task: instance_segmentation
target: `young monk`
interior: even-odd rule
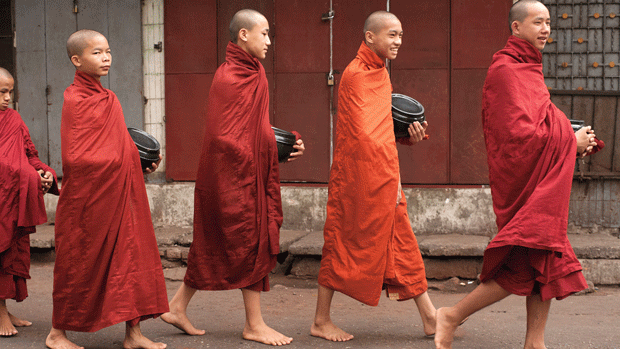
[[[423,321],[425,334],[431,336],[435,333],[435,309],[427,293],[427,284],[422,257],[408,218],[406,202],[400,183],[399,162],[392,122],[391,105],[392,86],[385,65],[385,59],[395,59],[402,42],[403,29],[395,14],[378,10],[368,17],[364,26],[364,39],[355,58],[344,71],[338,93],[338,120],[334,158],[330,174],[329,189],[321,266],[318,279],[319,284],[317,306],[310,334],[332,341],[348,341],[354,336],[333,325],[330,316],[331,302],[335,290],[371,306],[378,305],[383,286],[390,299],[403,300],[414,299]],[[427,124],[415,123],[409,126],[409,137],[399,141],[411,146],[424,138]]]
[[[546,7],[538,1],[522,0],[512,6],[509,16],[509,23],[512,33],[505,47],[494,55],[483,89],[483,126],[488,158],[490,184],[498,232],[485,251],[479,286],[452,308],[440,308],[437,312],[437,334],[435,338],[436,348],[452,348],[453,336],[458,323],[471,314],[512,294],[526,296],[527,326],[524,349],[545,348],[544,331],[552,298],[562,299],[587,287],[581,268],[567,237],[567,228],[570,192],[575,164],[575,154],[589,154],[597,144],[593,131],[588,126],[575,133],[565,115],[551,102],[549,93],[544,81],[541,52],[550,34],[550,15]]]
[[[269,123],[269,95],[268,84],[264,69],[259,60],[265,58],[270,43],[268,20],[257,11],[245,9],[234,14],[229,27],[231,38],[226,50],[226,61],[217,70],[209,94],[206,127],[195,192],[194,235],[188,258],[188,267],[183,284],[170,302],[170,313],[162,315],[162,319],[191,335],[202,335],[206,331],[196,329],[187,318],[186,309],[196,290],[220,290],[241,289],[246,313],[245,325],[242,334],[243,338],[271,345],[287,345],[293,340],[267,326],[262,318],[260,306],[260,292],[269,290],[269,274],[276,264],[276,257],[279,251],[279,229],[283,221],[280,192],[277,148],[274,135]],[[294,147],[297,151],[291,154],[293,160],[302,155],[305,148],[302,140],[298,139]]]
[[[120,103],[113,92],[102,87],[99,77],[108,75],[112,57],[107,40],[102,34],[89,30],[80,30],[70,36],[67,42],[67,52],[76,69],[74,83],[65,90],[61,127],[63,174],[63,185],[57,208],[55,237],[56,245],[56,257],[54,273],[53,308],[52,328],[45,343],[51,349],[69,349],[82,348],[67,340],[66,331],[93,332],[121,322],[126,322],[126,332],[123,347],[128,349],[138,348],[161,349],[167,346],[162,343],[154,343],[141,334],[139,322],[159,315],[168,311],[166,288],[152,222],[138,151],[127,130]],[[151,164],[153,172],[160,162]]]
[[[40,161],[37,151],[30,137],[29,131],[18,112],[9,108],[14,86],[14,79],[6,69],[0,67],[0,196],[2,200],[0,204],[0,336],[7,337],[17,335],[16,327],[30,326],[31,322],[18,318],[7,311],[6,300],[11,299],[21,302],[28,296],[26,279],[30,279],[29,273],[30,265],[30,234],[35,232],[35,226],[47,222],[47,217],[43,199],[43,195],[48,192],[58,195],[58,189],[55,171]]]

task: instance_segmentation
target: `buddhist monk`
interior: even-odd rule
[[[58,191],[55,171],[40,161],[37,151],[30,137],[29,131],[18,112],[9,108],[14,86],[14,79],[6,69],[0,67],[0,196],[2,200],[0,204],[0,336],[7,337],[17,335],[16,327],[30,326],[31,322],[19,318],[8,312],[5,300],[12,299],[20,303],[28,296],[26,279],[30,279],[29,273],[30,265],[30,234],[35,232],[35,226],[46,222],[47,218],[43,198],[44,193],[50,192],[57,195]]]
[[[327,217],[324,229],[324,244],[318,281],[319,285],[316,313],[310,334],[332,341],[347,341],[354,337],[333,324],[330,317],[330,308],[334,291],[341,292],[368,305],[377,306],[383,287],[390,299],[402,300],[414,299],[423,321],[425,334],[432,336],[435,330],[435,309],[427,293],[427,284],[422,257],[409,221],[405,197],[401,188],[399,163],[391,111],[392,86],[385,65],[385,59],[395,59],[402,42],[403,29],[395,14],[379,10],[368,17],[364,26],[364,39],[355,58],[344,71],[338,93],[338,114],[335,151],[328,187]],[[398,141],[412,145],[425,138],[427,123],[409,125],[409,137]]]
[[[521,0],[513,5],[509,14],[509,23],[512,33],[505,47],[494,55],[483,89],[482,114],[483,127],[488,159],[490,185],[498,232],[485,251],[479,286],[453,307],[437,309],[436,348],[451,348],[456,325],[469,315],[512,294],[526,296],[527,326],[524,348],[545,348],[544,331],[552,298],[562,299],[587,287],[581,268],[567,237],[569,200],[576,156],[589,154],[597,143],[593,131],[586,127],[574,133],[566,116],[551,102],[542,71],[542,51],[550,34],[550,17],[548,9],[539,1]]]
[[[121,322],[126,322],[126,333],[123,348],[165,349],[165,344],[152,342],[141,333],[140,321],[158,316],[168,311],[166,287],[154,232],[138,150],[127,130],[121,106],[115,94],[101,85],[100,77],[108,75],[112,59],[109,43],[102,34],[89,30],[80,30],[71,35],[67,42],[68,55],[76,70],[74,82],[65,90],[61,124],[61,142],[63,173],[62,190],[57,207],[55,231],[56,255],[54,271],[52,328],[45,343],[51,349],[81,349],[67,338],[66,331],[93,332]],[[147,174],[157,168],[159,162],[153,163]]]
[[[272,345],[287,345],[292,339],[267,326],[262,318],[260,306],[260,292],[269,290],[269,274],[276,264],[276,257],[279,251],[279,229],[283,220],[280,192],[278,158],[275,136],[269,124],[269,90],[264,68],[259,61],[265,58],[270,43],[268,20],[258,12],[246,9],[238,12],[233,16],[229,27],[231,38],[226,50],[226,61],[217,69],[209,92],[206,127],[195,190],[194,235],[188,258],[188,268],[182,285],[170,302],[170,313],[162,315],[162,319],[191,335],[201,335],[205,333],[192,325],[186,314],[188,303],[197,290],[220,290],[241,289],[246,315],[245,324],[242,334],[244,339]],[[291,161],[302,155],[305,148],[302,139],[297,139]]]

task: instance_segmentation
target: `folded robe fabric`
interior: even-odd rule
[[[122,322],[156,316],[168,311],[168,301],[160,258],[152,224],[147,195],[137,149],[127,130],[120,103],[113,92],[103,88],[99,81],[77,70],[73,84],[65,90],[61,126],[61,140],[63,171],[63,185],[57,208],[55,232],[56,254],[53,297],[53,328],[66,330],[90,332]]]
[[[58,189],[55,171],[40,161],[37,151],[32,141],[27,127],[19,114],[14,110],[9,108],[0,112],[0,196],[2,200],[0,204],[0,299],[14,299],[20,302],[27,297],[26,279],[29,279],[30,255],[29,234],[35,232],[35,226],[47,222],[47,217],[41,187],[41,177],[37,170],[49,171],[54,175],[54,182],[48,193],[58,194]]]
[[[369,305],[377,305],[384,284],[390,297],[401,300],[409,299],[426,291],[427,285],[422,257],[409,222],[404,194],[396,206],[399,183],[399,163],[391,112],[391,97],[392,87],[384,62],[363,42],[356,57],[347,67],[343,74],[338,93],[338,115],[336,131],[336,145],[328,187],[327,217],[324,229],[324,244],[318,282],[325,287],[341,292]]]
[[[545,288],[547,284],[554,289],[553,296],[560,298],[578,290],[561,288],[561,279],[582,269],[567,238],[569,201],[576,156],[576,139],[569,120],[551,101],[543,76],[540,52],[525,40],[511,36],[504,48],[495,54],[487,75],[483,91],[483,126],[487,152],[490,184],[498,232],[485,251],[481,280],[485,281],[492,278],[504,261],[507,250],[504,246],[519,246],[551,252],[529,262],[537,271],[536,280]],[[583,288],[587,287],[583,279]]]
[[[264,291],[269,290],[268,275],[276,264],[276,257],[279,251],[279,229],[282,223],[282,216],[277,149],[274,133],[269,122],[269,95],[267,79],[262,64],[231,41],[227,46],[226,61],[217,70],[209,93],[208,108],[206,115],[206,128],[195,188],[194,237],[188,258],[188,267],[184,282],[192,288],[206,290],[222,290],[242,288]]]

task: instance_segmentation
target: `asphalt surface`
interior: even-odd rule
[[[335,295],[332,309],[334,322],[356,337],[350,342],[333,343],[308,335],[316,304],[316,280],[299,280],[275,274],[272,278],[272,290],[262,295],[262,305],[265,321],[275,329],[294,338],[289,348],[434,348],[433,340],[424,337],[421,322],[413,301],[397,302],[383,298],[378,307],[369,307],[340,294]],[[606,287],[587,295],[570,297],[562,301],[553,301],[546,331],[546,343],[548,349],[567,348],[583,349],[588,348],[614,349],[620,348],[620,287]],[[241,336],[244,320],[244,314],[240,290],[215,292],[198,292],[190,304],[188,312],[196,327],[207,331],[206,335],[191,337],[158,319],[142,322],[142,331],[150,339],[167,343],[169,348],[193,349],[204,348],[265,348],[269,346],[243,340]],[[512,296],[473,315],[457,332],[453,348],[522,348],[525,330],[525,301],[523,297]],[[34,263],[31,269],[32,278],[29,282],[29,297],[22,303],[7,301],[9,310],[16,315],[33,322],[31,327],[18,329],[20,334],[10,338],[0,338],[0,348],[45,348],[44,342],[51,326],[53,263]],[[125,324],[119,324],[94,333],[68,332],[69,338],[77,344],[93,349],[122,348]],[[431,298],[436,307],[454,305],[465,293],[446,293],[430,289]],[[181,284],[177,281],[167,281],[169,299]]]

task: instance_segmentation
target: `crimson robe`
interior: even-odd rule
[[[55,171],[40,161],[37,151],[32,141],[27,127],[19,114],[14,110],[9,108],[0,112],[0,196],[2,200],[0,204],[0,299],[14,299],[22,302],[27,296],[26,279],[30,279],[29,273],[30,263],[30,243],[29,234],[35,233],[35,226],[47,222],[47,217],[41,187],[41,177],[36,170],[50,171],[54,176],[54,183],[48,192],[58,195],[58,189]]]
[[[324,229],[324,244],[318,282],[325,287],[344,293],[368,305],[377,305],[384,284],[390,298],[405,300],[424,293],[427,289],[424,264],[409,220],[404,192],[398,205],[396,204],[399,184],[399,162],[394,133],[391,109],[392,86],[384,62],[363,42],[355,58],[344,71],[338,93],[338,115],[336,133],[336,145],[328,187],[327,217]]]
[[[162,267],[154,232],[138,151],[127,130],[120,103],[113,92],[102,87],[99,81],[85,73],[77,71],[73,84],[65,90],[61,126],[61,140],[63,171],[63,185],[57,208],[55,232],[56,252],[53,298],[53,328],[65,330],[91,332],[125,321],[137,324],[138,320],[156,316],[168,311],[168,302]]]
[[[542,300],[564,297],[587,287],[578,261],[567,237],[569,201],[576,156],[576,139],[568,118],[551,102],[549,92],[544,82],[541,52],[527,41],[511,36],[504,48],[495,54],[487,75],[483,91],[483,108],[482,117],[489,169],[489,178],[498,232],[485,251],[481,281],[490,280],[504,263],[511,246],[521,246],[531,249],[548,251],[548,253],[536,253],[522,260],[536,270],[536,281],[540,284]]]
[[[194,235],[188,258],[188,266],[184,282],[192,288],[204,290],[222,290],[246,288],[258,291],[269,291],[268,275],[276,264],[276,257],[279,251],[279,229],[283,220],[280,194],[278,158],[275,137],[269,122],[269,95],[267,78],[262,64],[234,43],[230,42],[227,47],[226,60],[217,70],[209,93],[206,128],[195,188]]]

